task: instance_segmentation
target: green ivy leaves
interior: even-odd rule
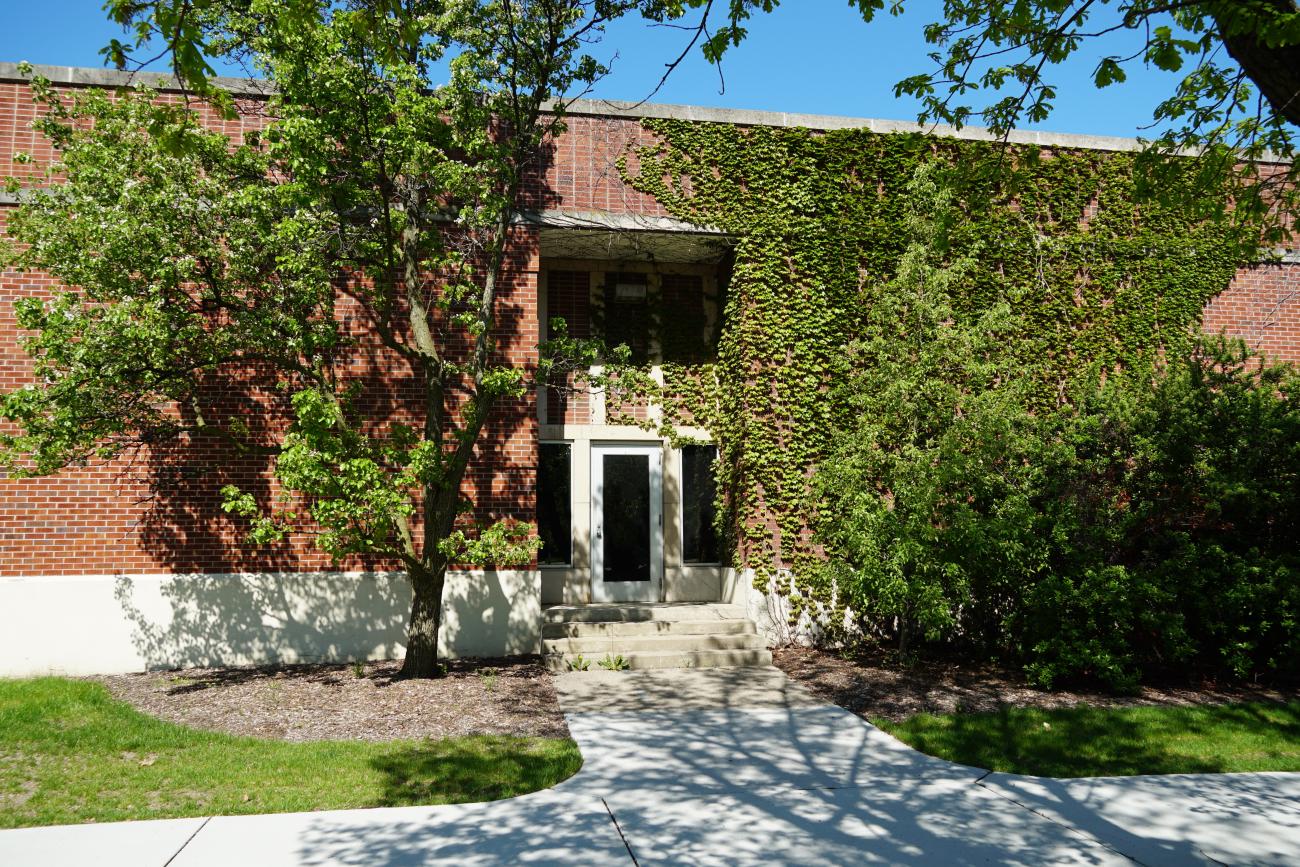
[[[1023,149],[1004,152],[987,143],[853,130],[826,132],[781,128],[748,128],[657,119],[643,122],[660,140],[621,165],[626,180],[685,221],[722,227],[737,239],[717,365],[667,371],[660,396],[668,418],[694,417],[709,429],[720,449],[721,489],[730,492],[726,515],[735,564],[756,567],[762,582],[773,567],[802,564],[800,583],[829,601],[831,586],[817,587],[821,554],[811,532],[821,506],[809,487],[810,474],[827,453],[830,431],[847,423],[856,408],[833,396],[851,364],[846,348],[853,342],[881,336],[880,288],[910,268],[907,243],[915,235],[906,187],[919,167],[934,160],[943,167],[951,197],[943,260],[930,263],[950,276],[951,316],[980,318],[1002,308],[1011,331],[999,336],[1035,373],[1031,402],[1055,406],[1073,379],[1140,364],[1157,354],[1188,351],[1204,304],[1225,286],[1256,244],[1216,217],[1211,200],[1199,214],[1139,196],[1131,154]],[[1191,169],[1174,183],[1192,183]]]

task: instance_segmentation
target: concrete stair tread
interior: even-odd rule
[[[715,668],[761,666],[770,666],[772,662],[771,652],[765,648],[749,649],[676,651],[634,651],[608,654],[615,657],[622,655],[627,662],[629,670],[642,670],[672,668]],[[554,672],[570,671],[569,664],[578,654],[561,654],[550,654],[545,657],[549,669]],[[583,654],[584,660],[588,662],[592,671],[600,669],[599,663],[606,655],[590,656]]]
[[[718,620],[688,620],[612,621],[577,621],[542,624],[542,638],[549,639],[620,636],[675,636],[731,634],[752,634],[756,632],[755,624],[744,617]]]
[[[741,649],[755,649],[764,647],[763,639],[755,633],[738,633],[732,634],[651,635],[647,636],[630,636],[626,635],[571,637],[543,640],[544,653],[580,653],[584,654],[627,653],[632,651],[653,652]]]
[[[745,613],[742,606],[722,603],[599,603],[587,605],[559,605],[546,608],[543,613],[543,623],[604,622],[659,622],[729,620],[744,619]]]
[[[741,606],[721,603],[606,603],[590,605],[551,606],[544,611],[542,632],[545,663],[554,672],[565,672],[580,657],[595,671],[600,660],[622,656],[632,670],[679,668],[721,668],[771,665],[772,656]]]

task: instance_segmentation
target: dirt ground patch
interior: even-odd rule
[[[1029,685],[1015,669],[931,661],[903,667],[882,653],[846,659],[835,654],[807,648],[788,648],[774,651],[774,665],[818,695],[863,717],[900,722],[919,713],[987,712],[1007,706],[1053,709],[1082,705],[1104,707],[1151,705],[1184,705],[1293,700],[1300,696],[1298,689],[1278,690],[1254,686],[1205,683],[1144,686],[1136,695],[1124,696],[1088,691],[1045,691]]]
[[[395,680],[399,662],[384,662],[350,665],[301,665],[251,669],[192,669],[88,678],[106,686],[114,696],[155,717],[198,728],[263,738],[293,741],[324,740],[382,740],[435,738],[481,734],[558,737],[569,736],[550,677],[537,657],[449,661],[449,675],[437,680]]]

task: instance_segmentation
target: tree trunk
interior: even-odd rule
[[[439,660],[439,636],[441,623],[443,590],[445,583],[445,565],[440,568],[421,574],[416,570],[411,570],[410,579],[413,594],[412,611],[407,634],[406,654],[398,676],[402,678],[422,679],[440,677],[444,673]]]
[[[1300,125],[1300,44],[1270,44],[1258,37],[1272,23],[1275,34],[1281,18],[1298,13],[1296,0],[1257,0],[1253,4],[1234,0],[1226,6],[1218,3],[1213,12],[1227,51],[1256,85],[1273,110],[1291,123]]]

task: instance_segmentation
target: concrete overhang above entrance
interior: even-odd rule
[[[674,263],[717,264],[733,245],[733,239],[719,229],[694,225],[669,217],[600,212],[548,210],[526,214],[524,220],[540,227],[540,254],[543,258],[566,259],[585,259]]]

